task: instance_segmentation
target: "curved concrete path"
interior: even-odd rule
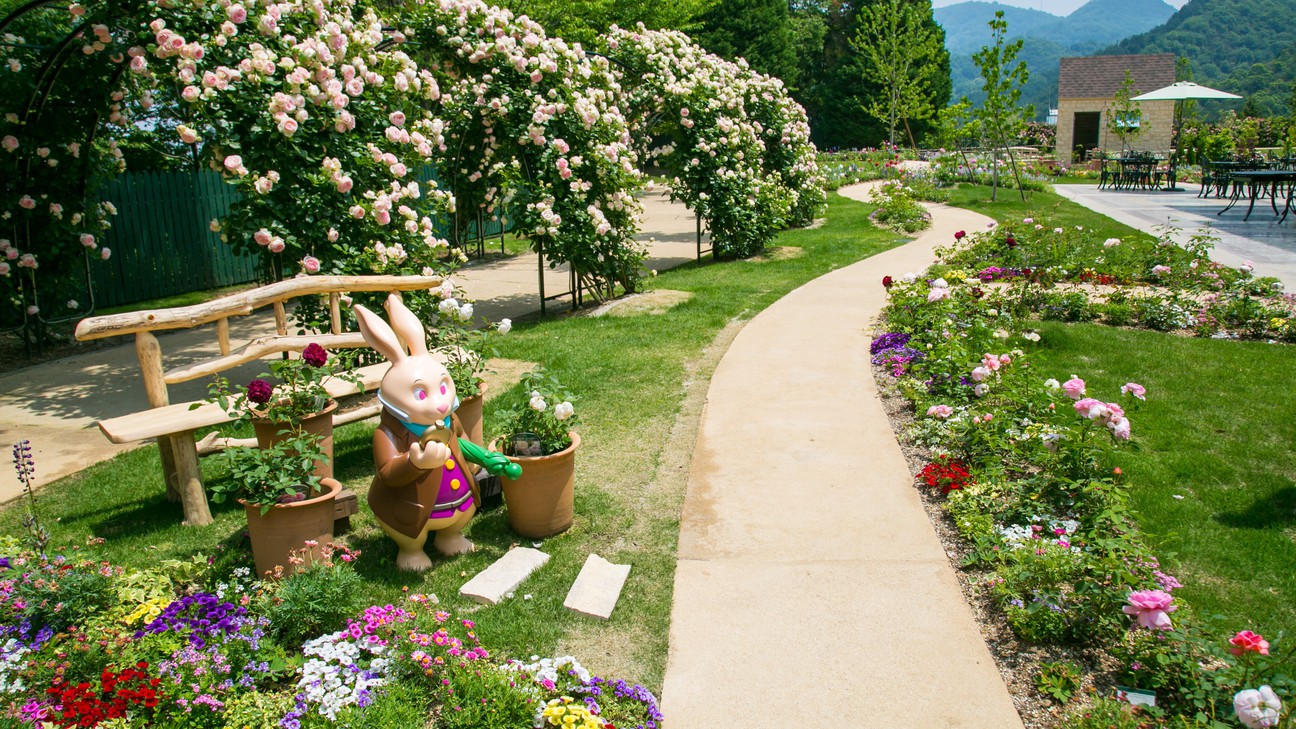
[[[663,710],[671,727],[718,729],[799,726],[806,722],[846,727],[1021,728],[1021,721],[961,592],[956,574],[930,524],[878,396],[869,363],[870,326],[885,302],[882,276],[922,270],[934,260],[933,247],[950,242],[955,230],[985,228],[989,218],[937,204],[932,227],[914,242],[826,275],[791,293],[748,322],[714,372],[700,426],[682,519]],[[867,185],[843,189],[846,196],[867,200]]]

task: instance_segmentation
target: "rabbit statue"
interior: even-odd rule
[[[429,533],[435,532],[434,546],[443,556],[470,552],[474,545],[461,534],[474,514],[481,499],[475,474],[484,465],[492,474],[519,472],[518,467],[499,454],[488,452],[463,438],[463,429],[454,411],[458,405],[455,385],[443,364],[428,354],[423,324],[393,293],[385,302],[391,325],[361,305],[354,306],[362,335],[367,343],[392,363],[376,394],[382,406],[381,421],[372,438],[376,472],[367,500],[384,532],[398,544],[397,567],[406,570],[424,570],[433,566],[424,548]]]

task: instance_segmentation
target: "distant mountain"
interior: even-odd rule
[[[1252,106],[1261,113],[1286,113],[1293,81],[1296,76],[1296,4],[1290,0],[1192,0],[1161,26],[1124,40],[1106,49],[1105,53],[1149,53],[1172,52],[1191,61],[1195,81],[1247,96]]]
[[[971,60],[971,55],[992,41],[988,25],[997,10],[1004,10],[1010,41],[1022,37],[1025,42],[1019,58],[1026,62],[1031,77],[1023,91],[1022,104],[1034,104],[1038,118],[1043,119],[1051,105],[1055,104],[1059,58],[1067,56],[1088,55],[1114,42],[1157,27],[1175,14],[1174,8],[1161,0],[1091,0],[1070,15],[1061,17],[1038,11],[985,2],[968,2],[935,9],[934,18],[946,29],[946,45],[950,52],[953,81],[953,98],[967,96],[975,102],[982,98],[978,71]]]
[[[934,9],[933,18],[944,28],[946,35],[946,46],[951,54],[970,55],[989,42],[990,35],[987,23],[993,18],[996,11],[1003,11],[1013,36],[1029,36],[1033,29],[1054,24],[1066,19],[1042,11],[1020,8],[995,2],[972,1]]]

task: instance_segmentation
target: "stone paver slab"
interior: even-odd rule
[[[632,566],[614,564],[596,554],[590,554],[564,602],[564,606],[570,610],[591,617],[607,620],[615,608],[625,582]]]
[[[494,605],[502,601],[533,572],[549,561],[550,555],[531,548],[515,548],[508,552],[461,587],[460,594],[469,597],[478,603]]]

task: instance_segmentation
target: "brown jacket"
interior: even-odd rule
[[[422,469],[412,464],[409,459],[410,445],[420,440],[384,408],[379,424],[373,436],[373,449],[376,474],[368,494],[368,502],[378,520],[394,530],[411,538],[416,538],[423,532],[439,492],[442,472],[442,468]],[[475,504],[480,505],[481,499],[477,480],[471,477],[478,468],[465,460],[457,441],[465,433],[458,418],[452,415],[453,434],[449,444],[453,457],[470,476],[469,480]]]

